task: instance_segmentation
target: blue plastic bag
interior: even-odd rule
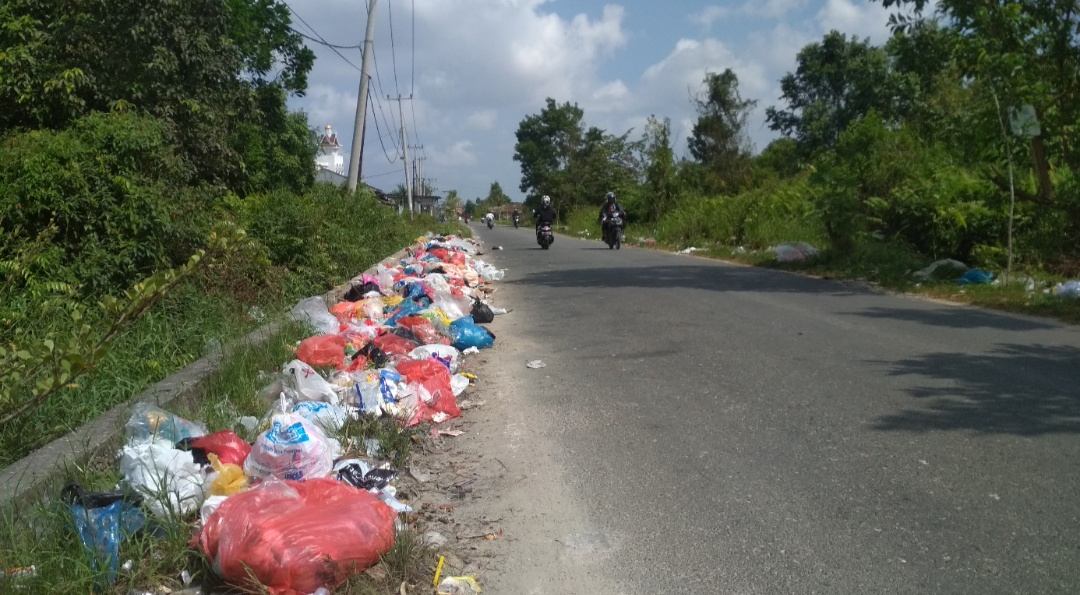
[[[451,323],[449,327],[450,335],[453,341],[453,346],[458,349],[463,351],[468,348],[475,347],[481,349],[489,347],[493,345],[495,337],[489,330],[476,324],[471,316],[466,316]]]
[[[993,281],[994,275],[988,271],[977,269],[970,269],[963,274],[956,282],[959,285],[973,285],[988,284]]]
[[[99,589],[103,589],[115,582],[119,567],[119,546],[122,541],[144,527],[147,519],[141,510],[127,501],[119,494],[83,494],[80,489],[75,488],[70,496],[64,495],[71,500],[69,507],[75,527],[92,570],[99,575],[97,585]]]
[[[396,326],[397,322],[400,318],[406,317],[418,313],[424,309],[424,307],[410,300],[405,300],[394,314],[386,320],[384,324],[391,327]]]

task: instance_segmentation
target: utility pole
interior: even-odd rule
[[[403,109],[401,103],[405,99],[412,100],[412,95],[404,99],[400,94],[396,99],[399,104],[399,112],[400,118],[402,146],[404,153],[405,184],[407,193],[408,207],[411,216],[414,211],[413,204],[412,181],[410,164],[408,156],[408,151],[407,136]],[[388,94],[387,100],[394,100]]]
[[[347,188],[350,193],[355,192],[360,177],[362,148],[365,135],[365,127],[371,64],[373,56],[374,15],[377,0],[368,0],[368,17],[366,35],[364,44],[359,95],[357,103],[347,184]]]

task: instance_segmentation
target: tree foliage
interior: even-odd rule
[[[707,73],[703,83],[703,90],[694,99],[698,115],[688,142],[690,155],[710,173],[709,179],[714,181],[714,191],[732,193],[737,192],[748,184],[750,177],[750,161],[753,148],[747,132],[747,122],[751,111],[756,105],[757,101],[743,99],[739,93],[737,75],[729,68],[722,73]]]

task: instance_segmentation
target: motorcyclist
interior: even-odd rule
[[[519,223],[519,219],[520,215],[519,211],[515,208],[512,212],[512,218],[514,222],[515,228],[517,227]]]
[[[601,208],[598,219],[602,226],[607,218],[613,214],[617,213],[621,215],[622,221],[620,228],[625,230],[626,222],[626,216],[621,206],[616,200],[616,195],[612,191],[606,194],[605,202]]]
[[[538,233],[539,229],[542,224],[554,225],[556,217],[556,211],[551,203],[551,198],[547,195],[543,195],[540,206],[534,212],[535,228]]]

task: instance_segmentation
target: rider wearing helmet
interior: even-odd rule
[[[615,193],[610,192],[606,194],[605,202],[601,208],[598,219],[602,224],[608,215],[612,213],[618,213],[622,214],[623,223],[621,227],[625,228],[625,213],[617,201]]]
[[[551,198],[545,194],[541,199],[540,207],[534,211],[535,227],[538,231],[540,226],[540,225],[545,223],[550,225],[554,224],[556,217],[556,212],[552,204]]]

